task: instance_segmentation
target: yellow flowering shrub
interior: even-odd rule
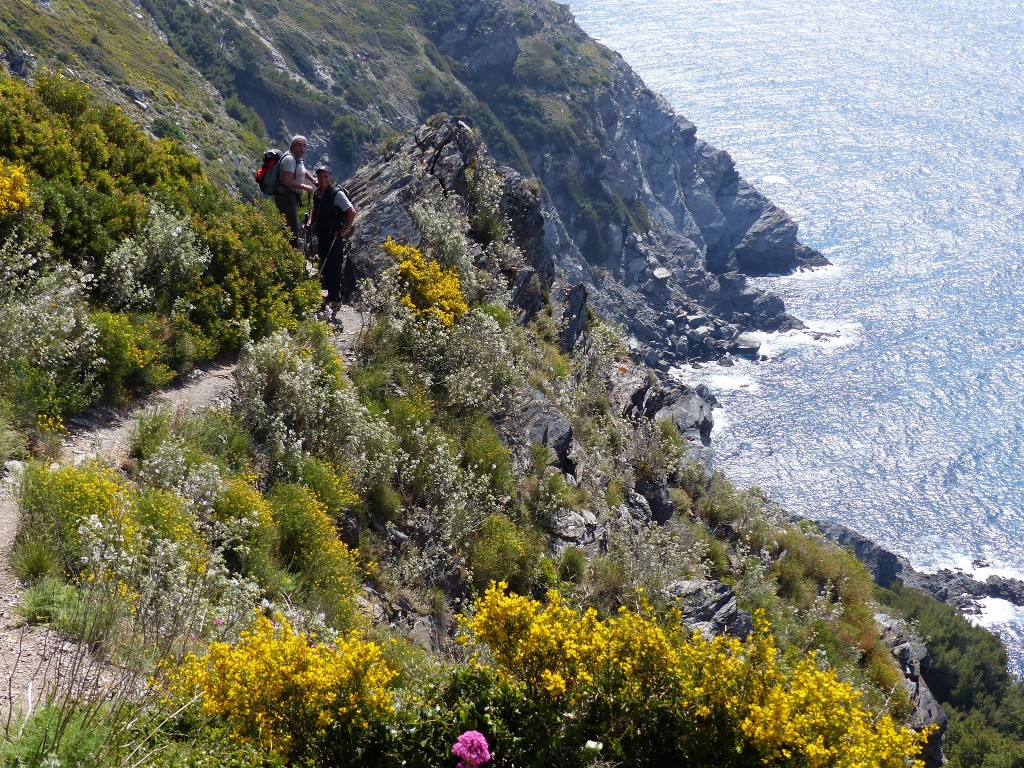
[[[294,631],[287,620],[279,615],[274,623],[260,615],[252,629],[242,633],[238,644],[212,643],[205,659],[190,655],[171,676],[171,688],[181,695],[200,694],[203,713],[224,718],[236,739],[256,743],[279,754],[301,757],[321,739],[332,725],[363,730],[393,711],[391,683],[398,674],[387,665],[381,647],[354,634],[329,645],[315,643],[315,639]]]
[[[688,636],[677,621],[667,630],[651,617],[625,610],[604,621],[591,609],[581,613],[564,605],[557,592],[550,591],[546,605],[524,596],[505,594],[504,584],[490,586],[471,616],[462,619],[471,639],[489,649],[498,678],[523,694],[546,697],[552,718],[561,718],[566,728],[589,728],[589,738],[605,739],[619,746],[625,758],[639,759],[630,749],[643,750],[648,760],[653,750],[698,764],[799,766],[807,768],[903,768],[918,754],[928,733],[918,734],[864,707],[862,693],[819,665],[813,654],[787,666],[775,648],[767,621],[758,614],[753,634],[745,641],[720,636],[709,641],[698,635]]]
[[[22,211],[29,207],[31,201],[28,192],[29,183],[23,166],[7,163],[0,157],[0,217],[4,217],[16,212]]]
[[[338,625],[345,625],[353,615],[352,599],[359,585],[359,570],[350,550],[341,540],[325,506],[310,489],[295,484],[280,483],[267,495],[279,533],[278,552],[280,560],[304,579],[308,600]]]
[[[173,379],[174,373],[161,359],[163,351],[160,335],[163,330],[155,317],[142,315],[131,317],[124,314],[98,310],[91,313],[91,320],[98,330],[97,350],[102,360],[101,382],[108,398],[114,402],[122,402],[130,398],[129,387],[152,389],[165,385]]]
[[[303,457],[297,473],[299,482],[313,491],[319,501],[324,505],[328,515],[337,518],[353,508],[361,501],[354,487],[350,475],[343,471],[338,471],[325,460],[314,457]]]
[[[33,535],[44,535],[55,549],[63,555],[65,568],[71,575],[81,569],[84,543],[81,531],[83,523],[92,519],[107,531],[106,539],[122,541],[126,550],[136,546],[140,527],[137,520],[130,488],[116,472],[95,462],[88,462],[78,466],[53,469],[38,463],[27,464],[21,488],[22,529]]]
[[[208,562],[207,542],[195,516],[189,509],[184,499],[171,491],[149,487],[140,487],[132,493],[133,517],[143,529],[148,540],[162,539],[185,545],[181,550],[183,557],[187,558],[194,571],[202,573]]]
[[[426,259],[419,249],[399,244],[389,237],[382,247],[398,264],[399,276],[405,291],[401,301],[419,317],[424,318],[433,316],[444,326],[451,327],[457,319],[467,312],[468,306],[462,292],[457,270],[450,268],[445,269],[437,261]]]

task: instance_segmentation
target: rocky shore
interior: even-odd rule
[[[914,569],[905,557],[895,554],[867,538],[838,523],[822,521],[814,521],[825,536],[841,545],[849,547],[858,559],[868,567],[878,585],[888,588],[897,581],[906,586],[926,593],[941,601],[954,606],[965,615],[976,615],[981,613],[980,599],[988,597],[1001,599],[1024,608],[1024,580],[992,575],[982,581],[961,570],[942,569],[934,573],[925,573]]]

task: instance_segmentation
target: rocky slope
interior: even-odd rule
[[[603,315],[623,323],[639,342],[638,351],[648,364],[657,367],[739,351],[737,336],[746,328],[777,330],[802,326],[786,313],[781,299],[747,287],[744,275],[782,273],[827,263],[823,257],[797,240],[797,224],[739,176],[729,155],[696,138],[696,126],[674,112],[664,99],[648,89],[624,60],[613,54],[605,71],[606,79],[593,87],[569,83],[557,96],[574,115],[567,120],[578,140],[563,143],[522,136],[531,168],[546,189],[546,238],[568,280],[587,282],[591,304]],[[497,113],[512,122],[521,112],[513,107],[529,80],[523,65],[541,37],[557,50],[585,49],[591,42],[563,7],[547,3],[457,2],[451,4],[461,24],[450,26],[438,23],[432,31],[439,49],[455,63],[459,78]],[[547,101],[541,124],[559,119]],[[581,196],[579,185],[592,192]],[[529,11],[529,25],[520,20]]]

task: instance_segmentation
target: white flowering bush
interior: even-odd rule
[[[237,406],[240,417],[267,449],[279,472],[284,476],[294,473],[304,455],[320,455],[345,461],[353,473],[358,486],[364,488],[389,479],[395,468],[395,441],[386,423],[371,413],[360,401],[344,375],[340,359],[316,331],[304,338],[279,331],[257,344],[248,345],[236,371],[238,385]]]
[[[97,331],[90,321],[85,302],[86,289],[92,277],[52,258],[31,227],[15,228],[0,246],[0,378],[6,395],[26,422],[38,412],[58,413],[80,410],[93,400],[98,390],[96,381],[103,362],[96,354]]]
[[[481,158],[472,168],[467,175],[468,181],[472,231],[477,238],[486,244],[505,239],[509,228],[507,218],[500,210],[500,203],[503,192],[504,185],[493,163]]]
[[[150,205],[149,217],[136,237],[126,239],[105,258],[99,277],[97,288],[109,306],[119,310],[148,311],[157,309],[158,299],[165,297],[166,309],[173,305],[174,299],[197,281],[211,259],[211,253],[200,241],[188,221],[153,200]]]
[[[399,291],[389,270],[381,276],[373,287],[367,286],[366,298],[373,314],[373,324],[364,346],[367,364],[389,367],[417,389],[436,392],[439,399],[466,413],[494,413],[508,404],[516,387],[525,375],[518,355],[514,329],[500,324],[486,307],[473,307],[449,328],[438,322],[417,320],[399,300]]]
[[[704,575],[703,568],[708,553],[706,543],[698,538],[684,521],[673,520],[663,526],[650,521],[641,522],[628,518],[618,521],[609,531],[608,557],[623,576],[623,595],[634,594],[638,589],[650,594],[656,594],[673,580],[691,578]]]
[[[487,290],[494,281],[485,270],[479,269],[474,263],[466,236],[467,223],[458,198],[454,196],[444,196],[411,206],[410,212],[420,232],[422,249],[432,259],[440,264],[442,268],[453,268],[457,271],[462,292],[470,304],[484,300]]]
[[[465,234],[467,228],[465,215],[460,206],[460,198],[453,195],[432,197],[427,201],[415,203],[409,210],[421,234],[421,245],[442,267],[459,269],[460,280],[464,279],[472,265],[468,260],[468,244]]]

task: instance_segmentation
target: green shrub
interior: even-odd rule
[[[365,147],[374,141],[378,133],[375,127],[367,126],[365,118],[354,114],[344,114],[336,118],[332,125],[333,144],[336,149],[337,156],[344,166],[349,166],[361,158]]]
[[[107,398],[115,404],[129,399],[131,390],[148,390],[158,388],[172,381],[174,374],[163,362],[162,326],[155,316],[129,316],[102,311],[94,311],[90,317],[98,329],[97,350],[103,361],[103,365],[99,381]]]
[[[530,527],[520,525],[502,515],[491,515],[483,523],[479,532],[474,536],[470,551],[469,561],[473,576],[473,584],[482,592],[491,582],[506,582],[511,589],[522,594],[528,593],[534,581],[537,569],[544,551],[544,544],[538,532]]]
[[[357,567],[347,546],[342,542],[327,513],[327,509],[309,489],[295,484],[280,483],[267,496],[279,529],[278,557],[289,569],[303,578],[306,589],[306,598],[310,606],[323,611],[336,626],[344,626],[351,622],[353,615],[353,597],[359,584]]]
[[[252,577],[265,586],[279,585],[273,559],[278,537],[278,530],[271,505],[255,487],[241,479],[231,479],[225,483],[214,504],[214,515],[221,524],[226,563],[231,570]]]
[[[247,472],[252,462],[252,439],[242,423],[230,413],[224,410],[208,409],[185,422],[180,430],[188,446],[215,461],[222,469],[235,472]]]
[[[341,358],[326,337],[322,325],[304,325],[295,336],[281,331],[254,345],[248,346],[236,372],[238,384],[238,413],[253,435],[264,444],[279,471],[291,475],[303,453],[312,453],[331,460],[346,461],[353,473],[353,481],[362,489],[390,480],[394,472],[395,452],[394,438],[388,425],[360,403],[345,379]]]
[[[378,482],[369,489],[366,494],[367,511],[371,514],[378,515],[384,522],[395,522],[402,507],[402,498],[400,494],[389,482]]]
[[[717,470],[712,473],[708,488],[700,497],[697,503],[697,513],[707,524],[713,528],[720,525],[732,526],[741,524],[746,515],[748,508],[742,496],[723,473]]]
[[[16,429],[14,410],[9,402],[0,396],[0,466],[12,459],[19,459],[24,457],[26,450],[25,436]]]
[[[92,462],[76,467],[53,469],[32,461],[25,468],[19,499],[22,515],[14,546],[17,551],[23,543],[42,537],[59,554],[65,572],[70,575],[77,574],[83,566],[84,547],[85,543],[81,529],[83,523],[92,518],[104,524],[113,536],[122,536],[129,544],[138,532],[137,524],[132,520],[126,485],[113,471]]]
[[[585,552],[578,547],[573,546],[569,546],[561,553],[558,563],[558,576],[561,581],[580,584],[587,571],[587,557]]]
[[[299,463],[297,471],[297,482],[313,491],[318,501],[323,504],[329,516],[335,519],[341,518],[358,504],[360,499],[353,487],[350,479],[345,473],[337,471],[325,461],[314,457],[304,457]]]
[[[497,429],[484,417],[476,417],[465,428],[462,446],[463,451],[462,465],[466,470],[487,478],[491,491],[498,496],[506,497],[511,495],[514,489],[514,481],[510,451],[503,443]]]
[[[183,142],[186,138],[184,133],[176,123],[167,117],[159,116],[152,121],[151,128],[152,133],[158,138],[168,138]]]
[[[169,410],[157,408],[150,408],[140,415],[133,429],[130,439],[130,456],[136,459],[144,460],[153,456],[164,441],[171,436],[174,422],[174,416]]]
[[[76,601],[76,589],[59,578],[49,577],[32,584],[23,593],[16,611],[27,623],[40,623],[47,622],[63,625],[69,623],[67,619]]]
[[[14,573],[22,581],[29,584],[33,584],[49,577],[59,577],[62,567],[62,561],[52,542],[44,536],[36,536],[33,531],[26,530],[11,553],[11,562]]]

